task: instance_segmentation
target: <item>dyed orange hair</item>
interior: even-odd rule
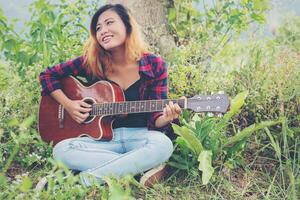
[[[96,38],[96,27],[99,16],[104,12],[108,10],[112,10],[116,12],[120,17],[124,24],[126,28],[127,37],[125,41],[125,45],[126,57],[129,61],[138,61],[142,57],[144,53],[148,51],[148,46],[143,39],[138,25],[136,21],[129,10],[120,4],[107,4],[98,9],[92,18],[90,29],[90,36],[85,45],[84,50],[84,54],[85,58],[84,61],[84,65],[88,67],[93,76],[104,77],[105,75],[105,71],[110,69],[111,63],[111,57],[110,53],[101,47],[98,42]]]

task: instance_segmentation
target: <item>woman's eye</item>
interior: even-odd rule
[[[96,31],[99,31],[100,29],[100,27],[96,27]]]
[[[108,25],[112,24],[114,21],[108,21],[107,24]]]

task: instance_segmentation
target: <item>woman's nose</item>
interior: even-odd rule
[[[103,26],[100,32],[101,35],[103,35],[108,32],[108,30],[106,26]]]

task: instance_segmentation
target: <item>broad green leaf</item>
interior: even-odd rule
[[[194,154],[199,155],[203,149],[203,147],[201,143],[197,137],[194,134],[191,130],[186,127],[181,127],[175,124],[173,124],[174,132],[183,138],[186,143],[190,149],[191,149]]]
[[[171,156],[172,160],[173,160],[177,162],[185,164],[186,163],[185,159],[182,158],[182,156],[176,154],[172,154],[172,158]]]
[[[241,0],[241,4],[244,6],[248,4],[249,2],[249,0]]]
[[[246,142],[246,138],[244,138],[244,139],[237,142],[233,145],[227,148],[226,151],[228,157],[230,157],[235,156],[238,152],[242,151],[245,147]]]
[[[7,125],[10,127],[13,127],[18,125],[19,123],[18,119],[14,118],[15,119],[10,119],[12,120],[8,121]]]
[[[244,105],[246,97],[248,96],[248,91],[243,91],[245,92],[242,92],[235,96],[233,100],[231,101],[230,110],[230,111],[225,114],[223,118],[225,121],[229,121],[232,117],[238,113],[243,105]]]
[[[253,8],[258,11],[262,11],[268,9],[269,5],[269,0],[253,0]]]
[[[0,173],[0,187],[2,187],[6,185],[7,183],[6,176],[3,175],[5,174]]]
[[[205,186],[208,183],[212,176],[214,172],[214,168],[212,166],[212,151],[208,150],[203,150],[200,154],[198,158],[199,163],[199,167],[198,167],[201,172],[202,170],[202,182]]]
[[[89,31],[84,25],[77,23],[79,24],[75,24],[75,26],[82,28],[86,33],[89,33]]]
[[[32,182],[30,178],[26,176],[27,177],[24,177],[20,186],[20,190],[24,192],[26,192],[30,190],[32,186]]]
[[[44,26],[45,25],[49,24],[49,18],[48,13],[43,13],[41,16],[41,22]]]
[[[36,118],[36,116],[34,115],[32,115],[28,117],[20,124],[20,128],[28,128],[35,122]]]
[[[254,132],[260,129],[262,129],[271,126],[281,123],[282,123],[282,119],[281,119],[277,121],[265,121],[258,124],[254,124],[246,128],[245,128],[240,132],[232,137],[230,137],[224,145],[224,146],[228,146],[233,144],[248,137]]]
[[[123,186],[113,178],[105,177],[104,178],[104,179],[107,183],[109,187],[110,194],[109,196],[109,200],[129,200],[134,199],[130,194],[130,190],[124,190]]]
[[[184,164],[176,162],[171,161],[167,163],[169,164],[167,165],[169,165],[175,168],[183,170],[188,170],[189,169],[187,164]]]
[[[281,156],[281,149],[279,145],[278,140],[276,140],[276,143],[273,137],[268,128],[265,128],[265,130],[271,142],[271,144],[274,149],[276,153],[276,155],[280,160]]]
[[[177,144],[182,148],[188,148],[186,143],[184,139],[181,137],[177,137],[175,141],[176,141],[176,145]]]
[[[3,46],[4,48],[10,51],[12,51],[17,45],[16,41],[13,39],[9,39],[5,41],[4,40]]]
[[[4,132],[4,130],[0,128],[0,140]]]
[[[169,10],[168,17],[168,21],[175,21],[176,17],[176,9],[174,8],[170,8]]]
[[[253,13],[249,16],[251,16],[251,18],[260,23],[263,23],[265,20],[265,16],[263,14],[259,14]]]

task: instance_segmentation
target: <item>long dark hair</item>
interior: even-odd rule
[[[108,10],[110,10],[114,11],[119,15],[125,26],[127,35],[130,35],[132,31],[132,26],[130,23],[129,14],[129,10],[124,7],[123,5],[119,4],[107,4],[98,9],[94,15],[93,15],[90,26],[90,31],[93,36],[96,37],[96,27],[98,20],[99,16],[104,12]]]
[[[148,46],[143,39],[141,32],[137,23],[131,13],[127,8],[120,4],[108,4],[99,8],[93,16],[91,21],[90,28],[90,36],[85,46],[84,54],[85,56],[84,63],[92,73],[95,76],[104,76],[104,71],[110,69],[111,58],[111,54],[100,46],[97,40],[96,35],[96,27],[98,20],[99,16],[104,12],[108,10],[115,11],[119,16],[123,22],[126,28],[127,37],[125,41],[126,59],[138,61],[142,57],[143,53],[147,52]]]

